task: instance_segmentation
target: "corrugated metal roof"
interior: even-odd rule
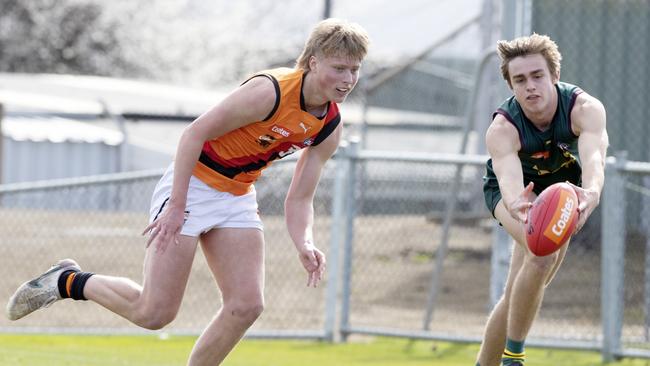
[[[0,89],[0,100],[9,110],[28,111],[54,111],[64,113],[74,113],[95,114],[100,115],[103,111],[103,107],[99,102],[90,100],[85,100],[78,98],[72,98],[68,96],[56,95],[49,95],[42,92],[31,91],[9,90]]]
[[[31,116],[27,117],[11,116],[7,116],[2,122],[2,135],[17,141],[31,141],[36,142],[43,141],[47,141],[55,143],[64,142],[74,142],[103,143],[107,145],[118,145],[124,140],[124,136],[120,131],[108,129],[90,124],[68,119],[57,117],[47,117]]]
[[[199,115],[224,97],[227,91],[205,90],[198,90],[158,83],[105,77],[68,75],[5,73],[0,73],[0,103],[4,104],[6,113],[10,115],[27,111],[77,113],[102,115],[107,107],[110,113],[135,112],[142,113]]]

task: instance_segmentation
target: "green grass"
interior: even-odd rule
[[[387,338],[370,338],[363,341],[357,341],[344,344],[332,344],[304,341],[244,340],[227,359],[223,366],[408,366],[432,365],[441,366],[473,366],[478,346]],[[0,365],[25,366],[61,366],[65,365],[104,366],[151,366],[184,365],[195,338],[191,337],[171,337],[165,340],[150,336],[85,336],[21,335],[0,334]],[[601,365],[599,354],[594,352],[577,352],[529,348],[527,366],[592,366]],[[627,359],[610,366],[650,366],[650,360]]]

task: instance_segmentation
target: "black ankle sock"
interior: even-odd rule
[[[70,297],[67,292],[66,287],[66,283],[69,276],[73,273],[79,272],[76,270],[69,269],[61,273],[58,280],[58,288],[59,292],[63,299],[64,298],[68,298]]]
[[[59,292],[63,298],[71,298],[75,300],[88,300],[83,296],[83,291],[86,283],[89,278],[94,275],[94,273],[88,272],[83,272],[72,270],[68,270],[63,272],[59,278],[58,283]],[[73,273],[75,278],[72,278],[68,293],[67,285],[68,279]]]
[[[88,272],[80,272],[76,274],[76,275],[72,283],[71,290],[71,298],[75,300],[87,300],[83,294],[83,291],[86,283],[89,278],[94,275],[94,273]]]

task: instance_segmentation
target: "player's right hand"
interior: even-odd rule
[[[507,207],[509,212],[514,219],[525,224],[527,223],[529,210],[532,206],[534,198],[535,197],[533,191],[534,183],[530,182],[511,204]]]
[[[307,287],[317,287],[323,276],[324,270],[325,272],[326,262],[325,255],[313,244],[311,240],[307,240],[303,245],[298,247],[298,256],[303,266],[308,273],[308,280]]]
[[[142,233],[142,235],[149,233],[145,248],[148,248],[154,241],[155,243],[156,252],[164,253],[170,242],[179,243],[179,239],[180,231],[184,223],[184,208],[170,205],[163,211],[159,217],[146,227]]]

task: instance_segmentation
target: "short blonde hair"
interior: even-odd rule
[[[546,61],[550,72],[552,76],[559,75],[561,67],[562,56],[559,51],[557,44],[546,35],[541,35],[534,33],[532,35],[518,38],[510,41],[501,40],[497,42],[497,53],[501,60],[500,68],[503,78],[507,81],[509,86],[512,86],[511,83],[508,67],[511,60],[517,57],[535,54],[541,54]]]
[[[339,19],[330,18],[322,21],[317,24],[312,31],[307,41],[301,54],[296,61],[296,68],[304,70],[309,70],[309,62],[311,57],[318,54],[326,57],[335,56],[342,56],[359,61],[364,59],[367,53],[369,44],[369,38],[367,32],[358,24]]]

